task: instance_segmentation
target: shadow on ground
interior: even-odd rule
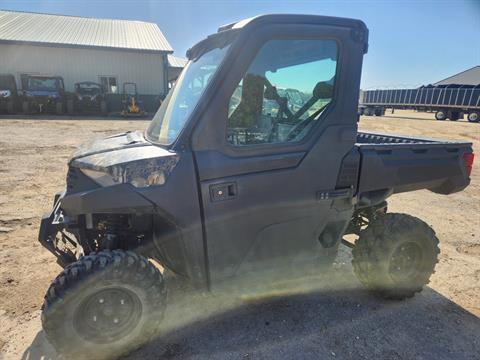
[[[429,287],[412,299],[400,302],[385,301],[377,298],[360,288],[351,271],[351,266],[343,263],[323,275],[272,283],[263,291],[254,290],[248,291],[241,290],[245,284],[231,284],[209,296],[187,288],[180,281],[171,287],[163,333],[142,348],[126,356],[124,360],[149,359],[365,359],[473,359],[480,355],[480,319],[473,315]],[[55,358],[53,350],[46,340],[43,332],[39,332],[31,345],[24,353],[23,359],[44,359]]]
[[[143,116],[125,116],[125,117],[118,113],[113,113],[106,116],[91,114],[64,115],[42,114],[36,114],[28,115],[22,114],[14,115],[0,114],[0,120],[30,120],[53,121],[68,121],[77,120],[81,121],[85,120],[92,121],[98,120],[107,121],[130,121],[134,120],[145,121],[151,121],[154,115],[150,113]]]

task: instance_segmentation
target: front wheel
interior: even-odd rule
[[[56,278],[47,292],[42,310],[42,324],[48,339],[59,353],[69,358],[92,358],[99,359],[116,357],[135,348],[148,341],[157,332],[166,304],[166,290],[162,275],[154,265],[144,258],[134,253],[116,250],[93,253],[66,267]]]
[[[473,122],[475,123],[480,121],[480,113],[478,112],[472,112],[468,114],[468,120],[469,122]]]
[[[397,214],[391,213],[378,218],[368,225],[366,229],[361,232],[353,250],[353,258],[352,263],[354,271],[359,280],[366,288],[383,297],[391,299],[402,299],[410,297],[422,290],[423,286],[427,284],[437,262],[439,253],[438,240],[433,230],[425,223],[419,219],[405,214]]]

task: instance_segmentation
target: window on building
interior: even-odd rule
[[[322,114],[332,100],[337,60],[337,46],[334,40],[275,40],[269,41],[261,48],[232,95],[229,104],[227,131],[227,141],[236,146],[271,143],[281,143],[299,141],[304,138],[321,118]]]
[[[106,91],[108,93],[118,93],[117,77],[113,76],[105,76],[101,75],[103,76],[99,76],[100,82],[102,86]]]

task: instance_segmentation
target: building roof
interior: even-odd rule
[[[111,19],[104,19],[22,12],[0,10],[0,42],[25,43],[54,46],[91,47],[124,49],[153,52],[173,52],[172,47],[160,30],[157,24],[139,21]]]
[[[170,67],[181,68],[185,67],[186,64],[188,60],[184,58],[179,57],[168,54],[168,63]]]
[[[452,84],[463,85],[480,85],[480,64],[471,68],[442,80],[433,85],[448,85]]]

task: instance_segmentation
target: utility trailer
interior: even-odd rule
[[[359,108],[359,114],[369,116],[382,116],[385,112],[386,108],[397,109],[411,109],[421,111],[435,112],[435,118],[438,120],[444,120],[448,119],[455,121],[462,118],[466,114],[470,122],[480,122],[480,84],[475,86],[467,85],[450,85],[426,86],[415,89],[372,90],[364,91],[361,96]]]

